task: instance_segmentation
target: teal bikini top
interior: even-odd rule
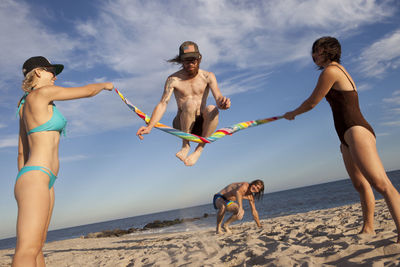
[[[64,134],[65,137],[65,130],[67,122],[65,118],[57,108],[54,103],[53,105],[53,112],[52,117],[48,121],[43,124],[36,127],[27,132],[27,135],[29,135],[36,132],[49,131],[57,131]],[[25,93],[25,94],[21,100],[18,109],[17,113],[19,114],[19,111],[21,107],[21,105],[25,103],[25,99],[28,94],[29,93]]]

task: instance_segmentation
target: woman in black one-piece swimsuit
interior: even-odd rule
[[[358,95],[353,81],[350,76],[340,64],[341,50],[341,46],[337,39],[330,37],[322,37],[315,41],[312,48],[312,56],[315,63],[322,72],[319,78],[316,86],[310,97],[294,110],[284,114],[284,118],[292,120],[297,116],[312,109],[325,97],[331,106],[336,130],[341,142],[341,150],[345,166],[355,188],[359,192],[363,214],[364,223],[361,233],[374,234],[374,216],[375,200],[372,187],[384,196],[397,228],[397,243],[400,243],[400,195],[387,176],[377,151],[376,146],[375,134],[372,128],[364,118],[361,113],[358,101]]]

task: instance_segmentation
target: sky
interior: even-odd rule
[[[359,92],[361,110],[376,132],[378,149],[386,171],[399,169],[400,147],[400,2],[395,0],[382,1],[366,0],[280,0],[258,1],[202,0],[154,1],[102,0],[84,1],[38,0],[34,1],[2,0],[0,4],[0,95],[0,239],[15,236],[17,207],[13,192],[17,170],[17,141],[18,135],[17,102],[23,94],[21,87],[23,62],[31,56],[45,55],[52,63],[64,64],[65,68],[56,81],[56,85],[68,87],[109,80],[134,104],[149,115],[160,99],[166,78],[180,68],[165,61],[177,55],[180,43],[189,40],[197,42],[203,58],[200,67],[215,74],[222,94],[231,98],[232,105],[229,110],[220,111],[219,128],[245,121],[281,115],[295,108],[311,94],[320,73],[313,63],[310,55],[312,43],[318,38],[327,35],[337,37],[342,45],[342,63],[354,79]],[[339,148],[340,143],[335,131],[330,107],[324,99],[310,112],[297,117],[294,121],[280,120],[239,132],[208,145],[195,166],[187,167],[174,156],[182,144],[180,139],[155,129],[141,141],[134,134],[144,122],[127,108],[115,92],[104,91],[92,98],[56,102],[57,106],[68,120],[67,135],[60,142],[60,171],[55,186],[56,200],[50,230],[210,203],[213,195],[229,183],[263,179],[267,193],[347,178]],[[176,102],[172,99],[161,122],[170,126],[176,113]],[[216,104],[211,95],[207,102]]]

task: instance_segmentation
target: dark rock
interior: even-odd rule
[[[117,229],[111,230],[107,230],[100,232],[90,233],[85,236],[85,238],[91,238],[110,237],[116,237],[131,233],[138,231],[138,229],[134,228],[130,228],[127,230]]]

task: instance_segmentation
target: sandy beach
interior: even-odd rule
[[[376,206],[375,221],[376,235],[358,235],[362,221],[360,204],[357,204],[281,217],[262,220],[262,228],[257,228],[254,222],[236,224],[232,226],[232,234],[215,235],[215,228],[203,229],[189,232],[161,234],[131,234],[118,237],[96,238],[78,238],[46,243],[44,250],[47,266],[182,266],[336,266],[400,266],[400,245],[395,244],[396,238],[395,226],[383,200],[378,200]],[[14,249],[0,250],[0,266],[10,266]]]

